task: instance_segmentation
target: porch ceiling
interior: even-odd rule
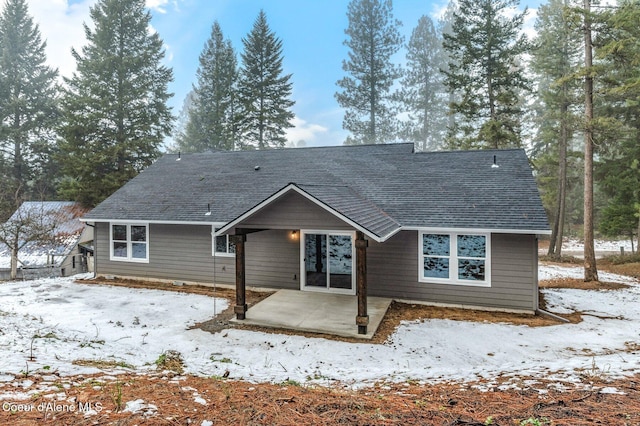
[[[357,314],[357,297],[344,295],[294,290],[280,290],[247,310],[245,320],[231,320],[239,324],[252,325],[273,328],[279,328],[371,340],[391,303],[391,299],[375,297],[367,297],[369,320],[367,334],[358,334],[358,327],[355,323],[355,318]]]

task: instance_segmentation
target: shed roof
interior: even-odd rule
[[[385,233],[384,227],[476,229],[516,232],[548,232],[548,222],[526,154],[522,149],[414,153],[412,144],[348,146],[253,151],[211,152],[198,154],[166,155],[129,182],[85,216],[86,221],[110,221],[119,220],[179,223],[207,223],[226,224],[240,217],[288,185],[293,184],[330,208],[359,223],[377,222],[375,234]]]

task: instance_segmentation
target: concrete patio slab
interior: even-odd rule
[[[293,290],[280,290],[248,309],[245,320],[232,319],[233,323],[267,327],[289,329],[308,332],[330,334],[345,337],[371,339],[383,318],[392,300],[387,298],[367,297],[369,320],[367,334],[358,334],[358,328],[355,322],[357,311],[357,300],[355,296]]]

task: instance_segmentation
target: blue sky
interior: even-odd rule
[[[219,22],[226,37],[231,40],[239,55],[243,47],[241,40],[251,29],[261,8],[265,11],[270,27],[283,42],[284,72],[292,74],[294,107],[296,118],[296,129],[287,134],[295,143],[302,138],[309,145],[342,144],[347,134],[341,128],[343,112],[335,101],[336,81],[343,77],[342,61],[347,55],[347,48],[342,44],[345,39],[344,31],[348,23],[346,15],[347,1],[236,0],[230,1],[212,1],[188,0],[181,3],[177,10],[163,14],[154,12],[154,25],[168,45],[176,80],[174,105],[179,109],[185,93],[194,79],[200,53],[215,19]],[[436,15],[444,3],[409,1],[396,1],[394,8],[395,17],[404,23],[402,31],[409,34],[422,14]]]
[[[177,116],[185,97],[195,80],[199,54],[210,35],[211,26],[215,20],[219,22],[225,36],[231,40],[238,55],[242,50],[242,39],[251,29],[260,10],[264,9],[270,27],[283,42],[284,72],[292,74],[295,126],[287,135],[292,143],[303,139],[308,146],[341,144],[348,134],[342,129],[343,112],[335,100],[336,82],[345,75],[341,67],[347,53],[344,30],[347,26],[347,0],[146,0],[153,16],[152,25],[166,44],[166,64],[173,68],[175,81],[169,86],[175,97],[169,102]],[[78,49],[85,43],[82,22],[90,23],[89,8],[97,0],[27,0],[31,13],[48,43],[48,61],[64,75],[69,75],[75,70],[75,62],[69,53],[72,46]],[[394,17],[402,22],[401,31],[407,40],[422,14],[435,19],[447,4],[447,0],[394,0]],[[530,0],[527,26],[532,28],[535,17],[535,8],[539,2]]]

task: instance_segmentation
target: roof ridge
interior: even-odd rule
[[[266,153],[288,151],[288,152],[295,151],[311,150],[334,149],[355,149],[379,147],[396,147],[409,145],[413,146],[414,144],[410,142],[400,142],[398,143],[368,144],[354,145],[333,145],[319,146],[297,147],[286,147],[270,149],[256,150],[210,150],[199,152],[168,152],[163,155],[168,156],[186,156],[208,154],[225,154],[248,153]]]

